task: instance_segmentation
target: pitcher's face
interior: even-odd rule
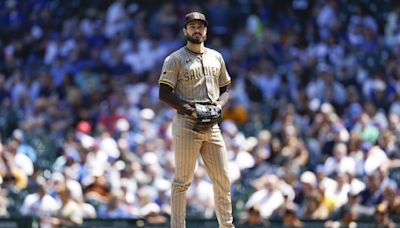
[[[188,41],[195,44],[200,44],[204,42],[206,40],[207,36],[206,37],[207,32],[207,28],[203,22],[199,20],[196,20],[189,22],[183,30],[185,36],[187,40]]]

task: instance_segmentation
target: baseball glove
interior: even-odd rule
[[[222,119],[222,113],[220,107],[210,104],[195,104],[194,106],[196,114],[197,114],[196,121],[196,125],[194,130],[200,131],[204,131],[209,129],[217,123]]]

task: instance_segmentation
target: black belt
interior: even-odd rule
[[[209,105],[213,104],[213,103],[209,101],[210,102],[195,102],[196,104]],[[193,102],[193,104],[194,104],[194,103]]]
[[[210,101],[200,102],[194,102],[184,101],[187,103],[192,104],[190,105],[197,104],[207,105],[214,104]]]

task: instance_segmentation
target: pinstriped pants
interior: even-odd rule
[[[230,184],[228,174],[228,164],[226,148],[220,129],[218,125],[213,126],[210,130],[202,132],[192,130],[194,126],[194,120],[179,114],[173,120],[172,131],[174,139],[173,141],[175,149],[175,177],[172,184],[171,199],[171,228],[185,228],[186,206],[187,197],[186,192],[191,183],[194,173],[196,161],[199,152],[203,160],[206,171],[212,182],[213,186],[216,214],[220,228],[234,227],[233,222],[230,189]]]

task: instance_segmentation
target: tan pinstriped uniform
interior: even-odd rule
[[[218,125],[214,125],[210,130],[203,132],[198,132],[193,130],[195,121],[189,117],[177,113],[174,119],[172,129],[174,138],[175,156],[175,178],[172,184],[171,202],[172,204],[171,227],[176,228],[180,228],[185,227],[186,199],[186,192],[191,183],[194,173],[197,156],[200,154],[202,158],[208,174],[213,183],[213,187],[217,218],[221,227],[233,227],[232,209],[231,205],[230,188],[226,148]],[[204,54],[196,54],[183,47],[170,55],[165,59],[160,78],[158,83],[164,83],[174,88],[174,93],[181,99],[191,103],[198,102],[206,102],[217,101],[220,95],[219,88],[229,84],[231,80],[221,54],[214,50],[206,48]]]

